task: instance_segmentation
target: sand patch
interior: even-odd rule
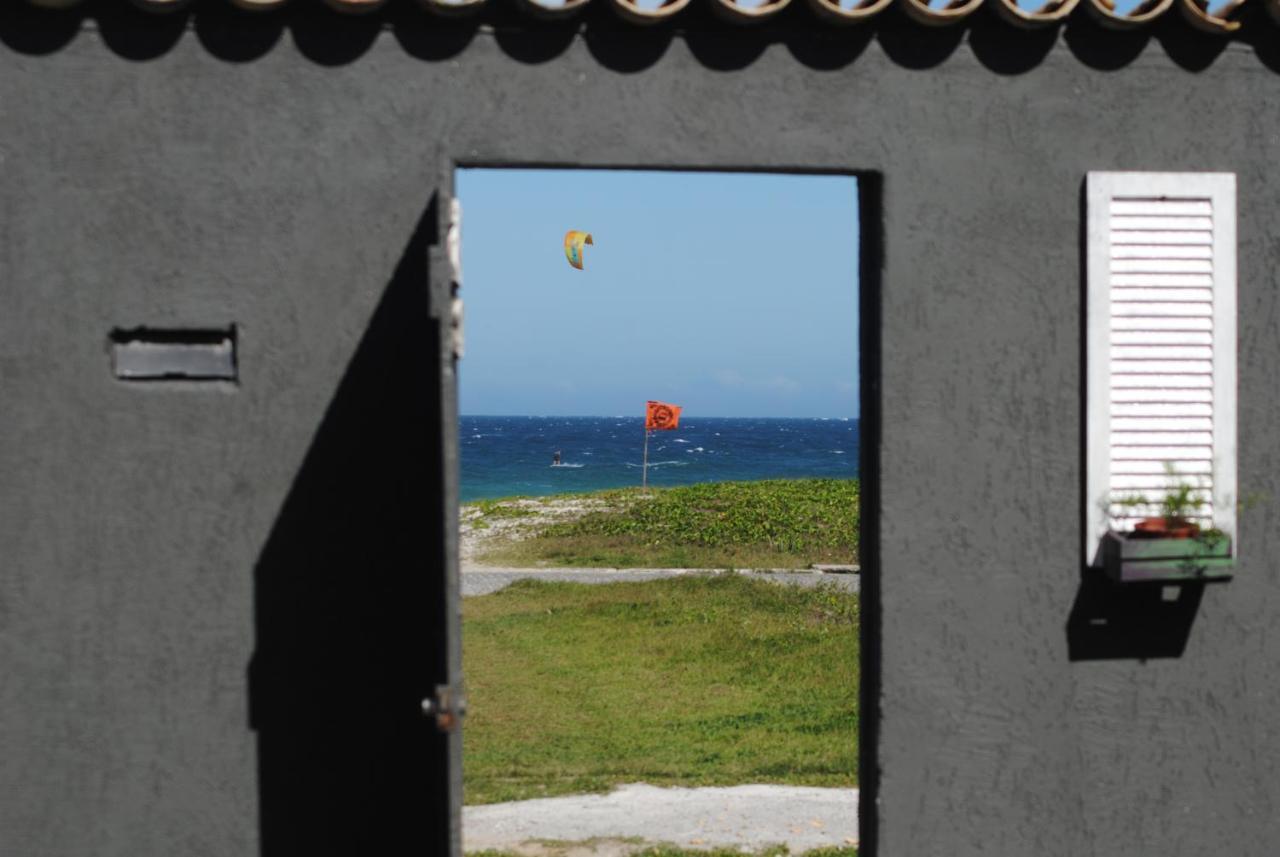
[[[459,525],[459,552],[461,564],[469,566],[482,566],[486,564],[484,557],[503,545],[533,537],[552,524],[574,521],[589,513],[617,508],[617,504],[602,500],[578,497],[550,497],[546,498],[527,498],[463,505],[460,510]]]

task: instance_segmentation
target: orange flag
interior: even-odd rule
[[[646,422],[645,426],[647,430],[673,430],[677,428],[682,407],[656,401],[648,401],[646,407]]]

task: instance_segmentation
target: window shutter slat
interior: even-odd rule
[[[1112,258],[1110,268],[1113,273],[1148,274],[1153,275],[1180,274],[1212,274],[1212,264],[1210,260],[1192,259],[1142,259]]]
[[[1156,403],[1150,402],[1118,403],[1113,395],[1111,413],[1116,417],[1184,417],[1189,416],[1212,417],[1212,405],[1208,402],[1188,402]]]
[[[1163,217],[1172,216],[1200,216],[1211,217],[1213,213],[1211,203],[1203,200],[1143,199],[1135,199],[1113,198],[1110,202],[1111,215],[1138,215]]]
[[[1158,475],[1163,476],[1165,473],[1163,463],[1158,461],[1124,459],[1113,457],[1113,479],[1119,475]],[[1193,473],[1211,474],[1211,460],[1184,459],[1179,461],[1179,469],[1184,472]]]
[[[1150,461],[1158,463],[1172,461],[1213,461],[1213,448],[1211,444],[1200,445],[1185,444],[1180,446],[1162,445],[1150,445],[1126,447],[1115,449],[1108,461]]]
[[[1229,174],[1093,173],[1088,178],[1087,498],[1092,518],[1086,530],[1086,557],[1092,563],[1106,528],[1130,529],[1140,518],[1159,513],[1159,501],[1169,488],[1188,481],[1201,505],[1194,511],[1203,526],[1216,526],[1236,540],[1235,501],[1235,178]],[[1118,505],[1119,501],[1145,499],[1146,505]]]
[[[1212,307],[1200,302],[1139,302],[1126,305],[1123,303],[1110,309],[1114,316],[1148,317],[1155,318],[1174,316],[1212,318]]]
[[[1144,245],[1179,245],[1212,244],[1212,231],[1166,231],[1158,229],[1129,230],[1113,229],[1111,243],[1115,247],[1131,244]]]
[[[1175,318],[1148,316],[1125,316],[1112,312],[1110,327],[1114,331],[1159,331],[1163,330],[1182,331],[1212,331],[1212,322],[1211,317],[1179,317]]]
[[[1111,259],[1146,259],[1150,260],[1169,259],[1189,259],[1212,260],[1212,246],[1208,240],[1200,240],[1180,245],[1151,243],[1119,242],[1112,238]],[[1212,233],[1201,233],[1206,236]]]
[[[1138,388],[1130,387],[1124,388],[1112,386],[1110,399],[1113,406],[1135,403],[1181,403],[1185,402],[1196,403],[1212,403],[1212,391],[1208,389],[1188,388],[1177,389],[1173,388]]]
[[[1187,288],[1213,288],[1213,279],[1211,274],[1199,273],[1113,273],[1111,280],[1112,288],[1134,287]]]
[[[1212,447],[1213,440],[1211,430],[1198,431],[1186,430],[1165,432],[1153,431],[1137,431],[1115,430],[1108,435],[1111,447],[1121,446],[1130,448],[1123,451],[1129,455],[1139,454],[1136,449],[1155,446],[1169,448],[1183,446],[1195,446]]]
[[[1170,216],[1166,217],[1113,215],[1111,219],[1116,230],[1132,231],[1147,230],[1158,232],[1200,232],[1212,230],[1214,225],[1209,217],[1192,217]]]
[[[1133,374],[1124,376],[1113,375],[1111,387],[1112,391],[1134,389],[1176,389],[1193,388],[1211,391],[1213,380],[1211,376],[1184,374]]]
[[[1118,329],[1113,323],[1111,339],[1113,350],[1118,346],[1137,345],[1176,345],[1180,343],[1186,343],[1190,345],[1212,345],[1212,337],[1209,331],[1179,330],[1168,332],[1156,330],[1130,330]]]

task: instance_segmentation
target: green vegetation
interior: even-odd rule
[[[669,846],[650,846],[633,851],[630,857],[857,857],[858,853],[856,847],[842,847],[820,848],[793,855],[785,846],[777,846],[754,852],[745,852],[735,849],[691,850]],[[512,852],[487,850],[479,852],[468,852],[468,857],[520,857]],[[554,845],[542,853],[556,854]],[[560,853],[564,853],[571,843],[567,843]]]
[[[669,786],[726,785],[756,782],[851,787],[856,785],[859,665],[858,596],[835,588],[806,589],[761,582],[738,573],[599,586],[524,580],[494,594],[464,600],[464,665],[470,705],[465,731],[465,796],[468,803],[485,803],[573,793],[606,791],[617,784],[640,782]]]
[[[637,851],[632,857],[744,857],[743,852],[733,849],[717,849],[710,851],[700,851],[664,846],[658,846]],[[795,857],[857,857],[857,849],[852,847],[836,847],[811,850],[795,855]],[[792,854],[785,846],[778,846],[756,852],[748,857],[787,857]]]
[[[581,495],[605,508],[588,512],[575,520],[550,524],[535,530],[533,537],[498,544],[484,555],[484,561],[502,565],[529,566],[800,568],[816,563],[856,564],[858,558],[859,484],[856,480],[807,479],[709,483],[665,489],[629,489]]]
[[[1164,471],[1171,482],[1161,497],[1155,498],[1146,493],[1134,493],[1118,498],[1113,501],[1116,506],[1133,511],[1141,511],[1159,507],[1159,516],[1169,525],[1187,520],[1205,506],[1205,502],[1197,497],[1196,493],[1201,487],[1178,473],[1172,462],[1164,462]]]
[[[526,506],[514,504],[507,500],[481,500],[474,504],[479,511],[482,518],[490,519],[513,518],[525,518],[535,516],[537,512]]]

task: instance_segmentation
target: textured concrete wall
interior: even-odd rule
[[[882,857],[1270,854],[1280,837],[1280,649],[1278,325],[1280,89],[1273,35],[1225,46],[1172,25],[1151,36],[1112,36],[1075,21],[1063,31],[1020,35],[982,18],[965,29],[932,33],[888,17],[873,29],[817,34],[799,23],[751,33],[698,23],[685,35],[637,34],[592,14],[579,35],[567,28],[450,27],[407,13],[337,23],[323,14],[244,21],[217,10],[169,20],[123,14],[74,24],[0,16],[0,736],[0,852],[13,855],[372,854],[360,830],[420,831],[429,854],[442,817],[424,809],[438,792],[410,781],[441,757],[417,726],[380,715],[422,691],[396,682],[434,644],[430,587],[402,570],[431,568],[434,549],[408,514],[414,489],[437,476],[426,441],[386,424],[428,425],[431,344],[414,347],[423,217],[436,181],[438,151],[470,162],[862,170],[882,175],[879,715],[865,833]],[[1178,604],[1124,602],[1081,582],[1081,184],[1086,170],[1235,170],[1240,184],[1240,488],[1265,499],[1242,514],[1238,579]],[[240,386],[125,386],[110,377],[106,337],[114,325],[238,325]],[[278,756],[262,746],[274,723]]]

